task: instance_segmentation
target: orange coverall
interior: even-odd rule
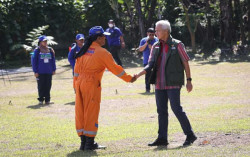
[[[75,109],[75,116],[76,130],[79,136],[84,135],[90,137],[95,137],[97,133],[98,127],[98,119],[100,107],[101,97],[101,80],[106,67],[110,71],[115,75],[127,82],[131,82],[132,76],[127,74],[122,67],[116,64],[111,54],[107,50],[103,48],[97,43],[93,42],[92,44],[85,54],[78,58],[77,58],[74,71],[75,72],[73,84],[74,88],[76,92]]]

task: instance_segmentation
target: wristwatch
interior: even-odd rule
[[[187,81],[192,81],[192,78],[187,78]]]

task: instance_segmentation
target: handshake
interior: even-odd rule
[[[138,74],[134,74],[134,75],[131,80],[130,82],[132,83],[136,81],[137,79],[138,78],[139,78]]]
[[[131,80],[130,82],[132,83],[136,81],[139,77],[147,73],[145,72],[147,71],[143,70],[141,71],[137,74],[134,74],[134,75]]]

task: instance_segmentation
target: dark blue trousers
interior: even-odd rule
[[[165,90],[156,90],[155,93],[157,107],[158,117],[159,128],[158,133],[158,138],[168,139],[168,100],[170,100],[170,102],[171,108],[181,125],[183,131],[185,135],[191,134],[193,133],[192,128],[188,119],[185,112],[184,112],[180,103],[180,89],[169,89]]]
[[[112,55],[114,59],[118,65],[122,66],[122,63],[119,57],[119,53],[121,48],[121,46],[110,46],[110,52]]]
[[[146,91],[150,91],[150,84],[148,83],[149,81],[149,77],[150,79],[151,72],[147,72],[145,75],[145,81]],[[144,64],[144,68],[146,65],[148,64]]]
[[[38,93],[39,97],[38,100],[41,101],[49,102],[50,100],[50,92],[52,84],[52,74],[39,74],[38,79],[37,77],[38,89]]]

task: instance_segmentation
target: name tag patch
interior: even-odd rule
[[[40,58],[44,60],[44,63],[49,63],[49,59],[52,59],[51,53],[40,53]]]

